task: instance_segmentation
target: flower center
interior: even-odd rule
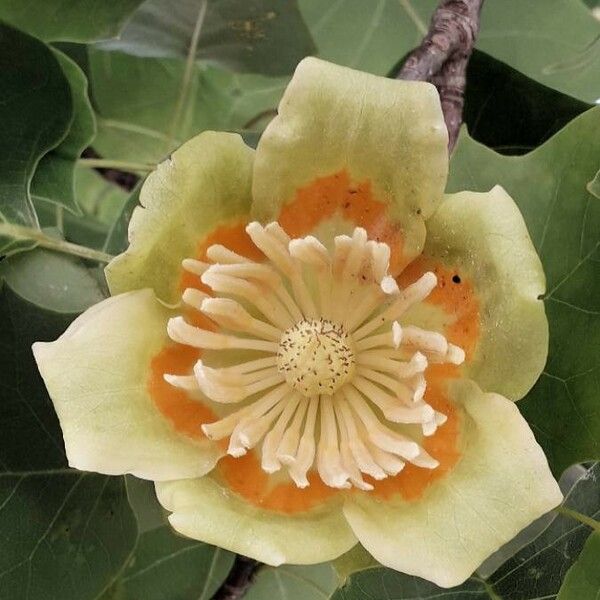
[[[423,469],[435,469],[439,463],[420,445],[421,436],[431,436],[447,419],[426,402],[426,370],[430,363],[462,363],[465,353],[439,333],[401,322],[409,308],[423,301],[438,283],[435,274],[428,272],[402,290],[388,273],[390,250],[386,244],[367,239],[366,230],[357,227],[351,236],[337,236],[331,251],[313,236],[292,240],[278,224],[249,223],[246,230],[254,244],[264,253],[265,261],[258,264],[217,244],[206,249],[210,264],[187,258],[182,265],[212,291],[212,296],[191,287],[184,291],[182,301],[214,322],[210,330],[191,325],[181,317],[170,319],[166,330],[173,341],[205,350],[229,352],[228,367],[212,366],[206,353],[189,375],[164,375],[171,385],[196,392],[203,402],[210,402],[221,419],[201,425],[204,433],[212,440],[229,439],[227,454],[238,458],[251,449],[259,453],[262,469],[270,474],[284,468],[299,488],[309,486],[308,471],[315,470],[326,485],[338,488],[374,489],[363,474],[377,480],[398,474],[409,463]]]
[[[355,358],[351,338],[342,326],[322,318],[318,320],[312,319],[302,320],[283,332],[279,345],[277,356],[277,368],[291,386],[306,397],[322,394],[333,395],[355,371]]]

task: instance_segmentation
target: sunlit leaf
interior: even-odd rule
[[[102,300],[104,296],[97,281],[79,259],[43,249],[36,248],[30,252],[15,256],[0,263],[0,279],[22,298],[36,306],[59,313],[77,313]]]
[[[547,365],[537,384],[519,406],[544,449],[555,474],[559,474],[571,464],[600,457],[600,413],[597,409],[600,380],[600,276],[600,204],[586,187],[600,168],[600,108],[595,108],[580,116],[543,145],[522,157],[501,156],[473,141],[463,132],[451,162],[450,192],[465,189],[487,191],[496,184],[502,185],[516,201],[526,221],[531,237],[543,264],[547,279],[546,310],[550,326],[550,347]]]
[[[40,41],[0,23],[0,88],[2,92],[2,101],[0,105],[0,122],[2,129],[0,140],[0,220],[21,225],[37,226],[37,219],[31,200],[29,188],[31,180],[40,158],[49,150],[57,146],[67,134],[73,115],[73,111],[69,84],[52,50]],[[5,241],[0,238],[0,253],[9,251]]]
[[[123,479],[79,472],[67,468],[60,427],[40,376],[37,372],[31,350],[32,341],[55,339],[75,315],[44,310],[19,297],[5,281],[0,296],[0,437],[0,530],[2,534],[2,551],[0,555],[0,600],[94,600],[116,577],[134,547],[137,535],[135,518],[128,503]]]
[[[541,2],[525,2],[521,0],[488,0],[483,7],[480,32],[477,47],[541,83],[587,102],[593,102],[600,97],[600,81],[597,74],[600,64],[600,23],[579,0],[545,0]],[[434,0],[379,0],[372,2],[361,0],[341,0],[325,4],[319,0],[299,0],[299,5],[322,57],[338,63],[385,75],[413,48],[420,43],[434,9],[438,3]]]
[[[58,146],[42,158],[35,172],[31,185],[33,198],[48,201],[65,208],[76,214],[80,213],[75,193],[74,173],[76,162],[84,148],[90,144],[94,137],[96,129],[95,117],[87,93],[88,86],[86,77],[77,65],[63,53],[53,50],[70,85],[73,105],[73,118],[68,133]]]
[[[98,114],[98,134],[93,145],[99,154],[113,159],[155,163],[161,160],[184,141],[204,129],[227,130],[242,129],[264,111],[276,107],[287,82],[287,78],[272,78],[258,75],[234,74],[199,63],[195,65],[185,104],[178,123],[173,123],[184,69],[183,61],[172,59],[141,58],[120,53],[121,52],[90,51],[90,75],[93,98]]]
[[[123,573],[99,600],[210,600],[229,572],[233,563],[234,555],[224,550],[175,535],[170,526],[167,524],[140,534],[136,549]]]
[[[598,568],[600,564],[600,531],[595,531],[588,539],[578,559],[569,570],[566,575],[558,596],[558,600],[591,600],[600,597],[600,569]]]
[[[103,44],[102,48],[122,51],[139,56],[165,58],[176,57],[186,58],[194,36],[195,27],[200,26],[200,34],[197,46],[196,59],[203,59],[243,72],[261,73],[267,75],[283,75],[291,73],[300,60],[315,51],[311,37],[297,7],[297,0],[183,0],[146,0],[125,27],[118,39]]]
[[[260,569],[253,585],[243,598],[246,600],[267,600],[271,599],[284,600],[327,600],[336,587],[336,579],[335,572],[329,563],[316,565],[304,566],[287,565],[274,568],[265,566]]]
[[[34,35],[44,40],[51,41],[64,40],[62,41],[88,42],[100,39],[106,39],[117,35],[127,18],[143,0],[121,0],[117,2],[104,0],[45,0],[41,2],[34,0],[3,0],[0,4],[0,19]]]

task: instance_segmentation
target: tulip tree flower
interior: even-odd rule
[[[389,80],[307,58],[299,66],[255,152],[233,133],[204,132],[181,146],[147,178],[129,226],[129,248],[105,269],[112,297],[85,311],[56,342],[34,344],[35,357],[60,419],[70,466],[114,475],[128,473],[155,481],[157,495],[177,532],[275,565],[315,563],[335,559],[360,542],[381,564],[449,587],[461,583],[494,551],[562,499],[542,451],[515,404],[532,387],[545,364],[549,332],[543,306],[544,273],[516,204],[500,186],[486,193],[443,194],[448,170],[447,135],[436,89],[428,83]]]

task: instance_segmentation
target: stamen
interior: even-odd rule
[[[194,371],[199,387],[206,396],[215,402],[224,403],[237,403],[252,395],[281,383],[284,379],[275,367],[245,375],[239,375],[226,382],[218,369],[213,369],[204,365],[202,361],[198,361],[194,367]]]
[[[316,444],[315,445],[315,434],[314,436],[319,399],[318,395],[310,399],[304,432],[299,442],[297,454],[294,461],[289,467],[289,474],[299,488],[306,488],[309,484],[307,474],[314,461]]]
[[[215,292],[221,294],[229,294],[243,298],[254,305],[263,315],[269,321],[276,326],[282,329],[286,329],[293,324],[293,320],[280,303],[266,287],[252,282],[237,278],[212,272],[209,269],[202,277],[202,281],[207,285]]]
[[[327,485],[337,488],[347,488],[351,487],[348,481],[349,475],[343,467],[338,442],[338,436],[332,398],[331,396],[320,396],[321,422],[321,433],[318,446],[317,455],[317,468],[320,476]]]
[[[433,272],[427,272],[418,280],[401,291],[396,300],[382,313],[371,320],[354,333],[355,339],[360,340],[386,322],[396,320],[413,305],[424,300],[437,285],[437,278]]]
[[[187,258],[182,261],[182,265],[184,269],[193,274],[200,276],[208,269],[209,265],[206,263],[190,258]]]
[[[176,342],[198,348],[207,349],[245,349],[276,353],[278,349],[278,343],[256,340],[249,338],[240,338],[201,329],[197,327],[190,325],[181,317],[170,318],[167,324],[167,331],[172,340]]]
[[[206,256],[215,263],[222,264],[238,264],[251,263],[252,261],[240,255],[221,245],[216,244],[209,247],[206,252]]]
[[[279,341],[281,335],[281,331],[271,325],[253,317],[237,302],[231,299],[225,298],[205,298],[200,306],[200,310],[215,322],[224,328],[251,334],[266,340]]]
[[[424,300],[437,284],[437,277],[430,272],[402,290],[388,272],[391,252],[387,244],[368,239],[366,231],[358,226],[351,235],[336,236],[332,253],[313,235],[293,240],[276,222],[263,226],[255,221],[245,228],[251,240],[264,256],[264,261],[253,261],[217,243],[205,251],[210,264],[187,258],[181,264],[213,291],[214,297],[192,287],[182,293],[183,302],[210,319],[217,331],[199,328],[176,316],[167,322],[167,333],[173,341],[204,350],[241,350],[252,353],[266,353],[223,368],[211,365],[211,353],[196,362],[192,374],[163,374],[168,384],[194,394],[202,393],[207,401],[229,406],[230,414],[200,427],[210,440],[228,439],[228,453],[236,458],[259,447],[261,466],[267,474],[285,469],[298,488],[309,486],[309,471],[317,472],[324,484],[341,490],[355,487],[368,493],[374,486],[363,478],[364,474],[378,480],[397,475],[408,462],[423,469],[434,469],[440,463],[409,435],[400,434],[392,423],[420,426],[423,436],[431,436],[448,418],[424,401],[428,363],[462,364],[466,354],[440,334],[398,321],[411,306]]]
[[[182,300],[191,307],[197,310],[197,311],[201,311],[202,302],[207,298],[211,298],[209,295],[197,289],[193,288],[188,288],[184,290],[182,296]]]

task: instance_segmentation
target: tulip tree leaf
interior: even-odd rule
[[[591,107],[586,103],[540,84],[500,61],[476,49],[471,57],[468,67],[463,119],[472,138],[504,154],[521,154],[530,151],[545,141],[567,124],[574,118]]]
[[[579,557],[567,573],[558,596],[558,600],[577,600],[594,599],[600,597],[600,570],[598,567],[600,564],[600,531],[595,531],[588,539]]]
[[[593,195],[600,200],[600,169],[596,174],[593,180],[590,181],[587,185],[587,190]]]
[[[234,555],[227,551],[192,540],[175,535],[169,524],[142,533],[139,537],[138,544],[126,568],[116,581],[99,600],[131,600],[140,598],[146,600],[209,600],[225,579],[233,564]]]
[[[430,582],[382,567],[372,567],[352,574],[343,585],[332,595],[331,600],[431,600],[438,597],[447,600],[462,600],[466,598],[473,600],[535,600],[555,598],[566,572],[574,564],[590,534],[590,528],[566,515],[559,514],[542,533],[508,560],[487,579],[474,576],[461,585],[450,589],[443,589]],[[600,476],[600,467],[597,463],[579,479],[565,500],[564,505],[596,520],[600,514],[600,490],[598,484]],[[587,596],[578,596],[577,600],[583,600]]]
[[[5,280],[0,293],[0,422],[0,530],[2,534],[2,551],[0,555],[0,600],[94,600],[117,576],[135,546],[137,531],[135,517],[128,503],[123,478],[84,473],[67,468],[59,424],[34,362],[31,347],[33,341],[55,339],[75,316],[42,309],[21,298]]]
[[[3,0],[0,4],[0,19],[20,29],[47,41],[59,41],[86,42],[113,37],[118,34],[125,21],[143,0],[120,0],[116,2],[104,0],[45,0],[41,2],[34,0]]]
[[[68,133],[73,115],[73,110],[69,85],[57,59],[49,47],[32,37],[0,23],[0,88],[2,92],[2,101],[0,105],[0,121],[2,128],[0,139],[0,221],[36,227],[37,219],[30,195],[30,182],[40,159],[49,150],[57,146]],[[0,253],[8,253],[7,239],[0,239]]]
[[[128,245],[128,227],[131,216],[135,208],[139,203],[139,194],[141,187],[140,183],[134,189],[124,204],[120,213],[117,217],[110,229],[104,245],[105,252],[115,255],[125,251]]]
[[[74,174],[76,161],[83,150],[90,144],[94,137],[96,128],[95,116],[87,94],[87,79],[77,64],[61,52],[53,50],[71,86],[74,116],[69,130],[66,136],[59,145],[41,159],[33,178],[31,192],[34,199],[40,199],[52,202],[65,208],[76,214],[80,212],[76,201],[74,185]]]
[[[154,482],[140,479],[131,475],[125,476],[128,499],[131,506],[135,513],[138,526],[138,530],[140,534],[162,527],[168,524],[167,518],[168,514],[158,502],[155,491]]]
[[[91,89],[98,116],[98,134],[93,145],[99,154],[120,160],[155,163],[161,160],[184,141],[205,129],[226,130],[238,130],[266,110],[275,108],[287,83],[288,78],[275,78],[249,74],[235,74],[199,63],[195,65],[184,110],[178,125],[172,133],[173,118],[185,66],[181,60],[136,57],[117,52],[91,50],[89,55]]]
[[[289,600],[327,600],[336,587],[336,574],[329,563],[315,565],[305,566],[288,565],[277,567],[263,566],[258,572],[254,584],[244,596],[244,600],[264,600],[268,599]]]
[[[558,475],[571,464],[600,457],[600,413],[597,408],[600,385],[600,298],[600,202],[586,188],[600,167],[600,107],[587,111],[534,151],[521,157],[501,156],[470,139],[464,131],[454,152],[450,169],[449,192],[464,189],[487,191],[496,184],[502,185],[517,203],[527,224],[531,238],[542,261],[547,279],[547,292],[544,298],[550,329],[550,344],[547,365],[536,385],[519,405],[547,456],[554,473]]]
[[[41,248],[37,248],[29,252],[17,255],[0,263],[0,276],[9,287],[22,298],[39,307],[59,313],[79,313],[105,298],[97,281],[80,260]]]
[[[490,0],[484,4],[477,48],[508,64],[538,82],[590,103],[600,97],[600,86],[598,75],[600,64],[600,24],[579,0],[546,0],[542,2],[524,2],[520,0]],[[373,3],[360,0],[342,0],[326,4],[318,0],[299,0],[299,6],[317,46],[320,56],[337,63],[380,74],[388,74],[410,50],[420,43],[436,5],[436,0],[379,0]]]
[[[180,0],[146,0],[127,24],[118,39],[102,44],[101,48],[121,51],[139,56],[161,58],[186,58],[192,40],[197,20],[202,18],[203,6],[207,1],[196,55],[196,59],[203,59],[236,70],[274,76],[290,74],[301,59],[315,51],[311,37],[298,9],[296,0]]]

